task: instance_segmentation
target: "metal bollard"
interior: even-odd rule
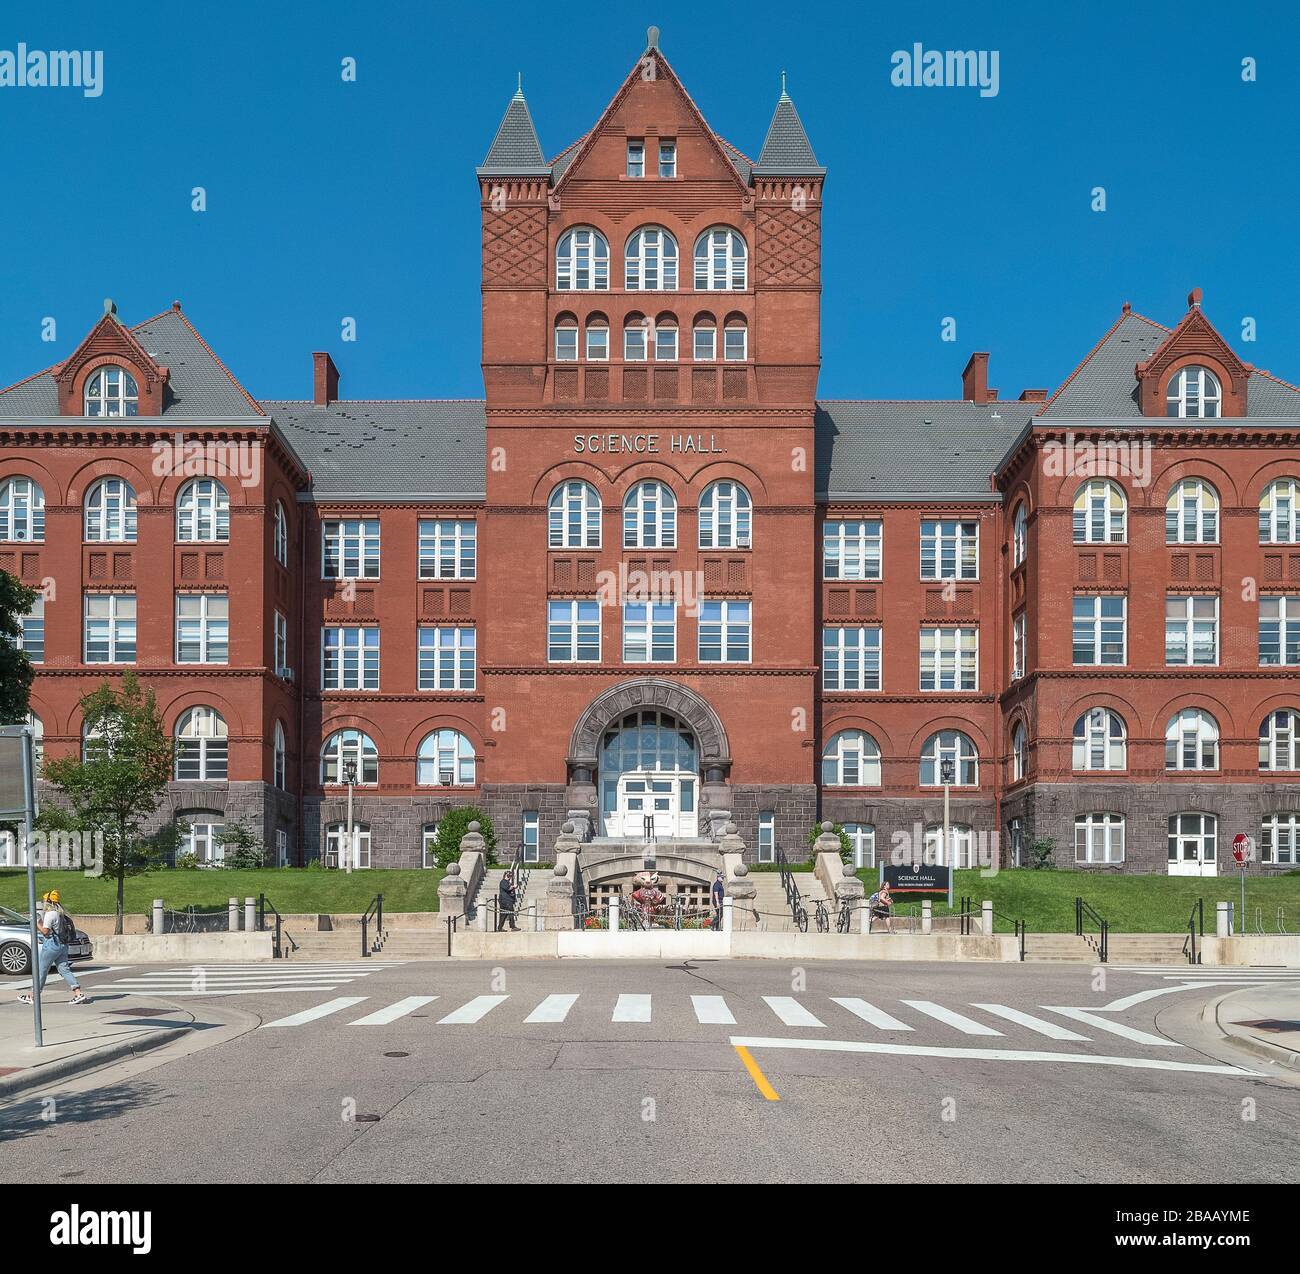
[[[1230,902],[1220,900],[1216,905],[1216,937],[1225,938],[1231,936],[1231,929]]]
[[[933,929],[933,904],[932,900],[926,899],[921,901],[921,934],[926,935],[932,934]]]
[[[993,934],[993,904],[991,900],[982,900],[982,931],[985,936]]]
[[[237,897],[231,897],[228,901],[228,928],[230,932],[237,932],[239,928],[239,906]]]
[[[154,936],[160,936],[164,931],[165,924],[164,907],[164,901],[161,899],[154,899],[152,911],[152,932]]]

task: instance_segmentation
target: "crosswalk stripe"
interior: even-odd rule
[[[1054,1012],[1073,1019],[1100,1030],[1106,1031],[1132,1041],[1148,1045],[1166,1047],[1182,1047],[1177,1042],[1161,1036],[1154,1035],[1103,1017],[1096,1013],[1077,1008],[1056,1006],[1041,1006]]]
[[[579,997],[577,993],[557,994],[547,995],[525,1019],[525,1023],[560,1023],[565,1021],[570,1010]]]
[[[476,997],[463,1006],[439,1020],[439,1024],[470,1024],[478,1022],[489,1012],[507,999],[508,995],[482,995]]]
[[[240,988],[198,991],[177,989],[161,990],[157,988],[150,989],[126,988],[121,991],[122,995],[155,998],[162,994],[192,998],[211,998],[237,996],[251,993],[249,988]],[[301,993],[305,990],[314,991],[327,991],[337,989],[336,984],[331,983],[304,988],[300,986],[273,986],[255,989],[257,994],[280,994]]]
[[[724,997],[720,996],[692,995],[691,999],[697,1020],[700,1024],[736,1024],[736,1020],[728,1006]]]
[[[648,1023],[652,1020],[652,997],[648,994],[620,994],[616,1003],[611,1020],[615,1022],[625,1022]]]
[[[972,1006],[1056,1040],[1088,1042],[1088,1037],[1079,1034],[1057,1024],[1008,1006],[990,1003],[973,1003]]]
[[[348,1024],[354,1026],[377,1026],[389,1024],[436,1000],[438,996],[409,996]]]
[[[793,997],[764,996],[763,999],[782,1022],[787,1026],[825,1027],[823,1023]]]
[[[264,1023],[262,1028],[273,1027],[295,1027],[334,1014],[364,1001],[367,997],[363,996],[340,997],[269,1023]]]
[[[899,1031],[913,1031],[912,1027],[902,1022],[875,1006],[859,998],[849,997],[831,997],[832,1001],[866,1022],[881,1029]]]
[[[1002,1032],[982,1024],[931,1001],[919,1000],[903,1000],[901,1002],[967,1035],[986,1036],[1001,1036]]]

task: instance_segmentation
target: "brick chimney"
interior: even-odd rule
[[[316,406],[327,406],[338,400],[339,372],[328,352],[313,352],[314,387],[313,400]]]
[[[1019,401],[1024,402],[1045,402],[1049,393],[1046,389],[1024,389],[1019,397]]]
[[[985,352],[977,352],[972,354],[962,374],[963,400],[979,404],[996,401],[998,391],[988,387],[988,366],[989,354]]]

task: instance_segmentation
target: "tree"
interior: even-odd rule
[[[833,828],[833,833],[837,835],[840,841],[842,854],[846,861],[850,860],[853,852],[852,842],[848,834],[840,824],[836,823]],[[807,837],[807,842],[811,848],[821,834],[821,823],[817,822],[810,830]]]
[[[167,837],[145,835],[141,827],[160,808],[172,773],[173,745],[164,730],[152,690],[143,690],[134,672],[127,671],[118,691],[107,682],[80,701],[86,735],[84,757],[63,757],[45,762],[45,777],[64,796],[79,830],[103,835],[104,869],[116,878],[115,934],[123,933],[124,879],[158,864],[166,849]]]
[[[21,635],[21,618],[30,611],[38,596],[34,590],[24,587],[15,577],[0,571],[0,722],[21,724],[25,722],[29,711],[29,694],[33,679],[33,668],[27,654],[18,648],[17,642]]]
[[[444,868],[450,863],[459,859],[460,841],[467,832],[469,821],[479,822],[479,830],[485,842],[487,864],[495,863],[496,836],[492,822],[488,816],[474,806],[465,806],[452,809],[439,821],[434,853],[437,865]]]
[[[264,843],[250,827],[245,819],[239,819],[223,827],[217,838],[223,849],[223,862],[227,869],[261,869],[265,864],[266,851]]]

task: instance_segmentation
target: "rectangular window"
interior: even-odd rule
[[[629,326],[624,329],[624,361],[646,361],[647,355],[646,331],[644,327],[638,324]]]
[[[476,575],[476,523],[472,520],[420,520],[418,534],[418,570],[420,579],[474,579]]]
[[[1165,648],[1167,665],[1196,665],[1209,666],[1218,664],[1218,598],[1206,596],[1181,596],[1169,595],[1166,601]]]
[[[554,663],[599,662],[601,655],[601,627],[600,604],[593,600],[575,600],[571,601],[549,601],[547,627],[548,661]]]
[[[380,634],[378,626],[350,626],[346,627],[327,627],[322,630],[322,688],[328,690],[379,690]]]
[[[110,663],[133,664],[136,660],[136,598],[133,594],[86,594],[84,601],[84,662],[89,663]]]
[[[724,328],[724,361],[744,361],[747,357],[747,328],[740,326]]]
[[[1125,853],[1125,823],[1122,816],[1109,814],[1095,814],[1077,818],[1075,822],[1075,862],[1087,864],[1112,864],[1124,862]]]
[[[431,823],[423,826],[421,835],[422,851],[422,866],[426,869],[434,869],[438,867],[437,855],[438,823]]]
[[[418,688],[422,691],[474,691],[476,684],[476,632],[475,628],[421,627],[419,631],[418,660]]]
[[[1291,666],[1300,664],[1300,596],[1273,596],[1259,599],[1259,663],[1263,666]]]
[[[328,520],[322,526],[322,579],[339,579],[378,578],[380,574],[380,524],[378,520]]]
[[[759,813],[758,827],[757,860],[761,863],[770,863],[775,861],[775,815],[773,811],[763,811]]]
[[[974,580],[978,578],[978,523],[973,521],[923,521],[921,525],[921,579],[926,580]]]
[[[694,361],[711,362],[716,360],[716,328],[709,326],[695,327],[693,334],[693,355]]]
[[[823,629],[823,689],[827,691],[877,691],[881,689],[881,629],[877,627],[834,627]]]
[[[288,669],[288,620],[281,612],[276,611],[274,615],[274,655],[276,675],[283,677]]]
[[[659,145],[659,178],[664,179],[674,179],[677,175],[677,154],[675,141],[661,141]]]
[[[628,140],[627,148],[626,177],[639,179],[644,177],[645,157],[645,146],[643,140]]]
[[[672,601],[651,603],[625,603],[623,618],[623,661],[627,663],[674,663],[676,659],[676,605]]]
[[[229,646],[229,598],[223,594],[179,594],[176,598],[176,663],[224,664],[228,662]]]
[[[1012,657],[1012,665],[1011,676],[1013,680],[1021,678],[1025,675],[1026,629],[1026,611],[1021,611],[1013,618]]]
[[[882,522],[878,519],[858,521],[828,521],[823,526],[823,579],[880,580],[882,571]]]
[[[922,691],[970,691],[977,690],[978,630],[974,628],[936,628],[921,628],[920,643],[920,687]]]
[[[565,326],[555,328],[555,349],[554,356],[557,361],[576,361],[578,357],[578,331],[576,327]]]
[[[1074,596],[1072,617],[1073,665],[1123,665],[1126,661],[1126,597],[1109,595]]]
[[[705,601],[701,603],[698,625],[698,658],[701,663],[725,662],[732,663],[748,663],[751,658],[751,604],[747,601]]]
[[[669,326],[656,328],[655,335],[655,361],[668,362],[676,361],[678,357],[678,328]]]
[[[522,844],[522,860],[527,863],[537,863],[540,858],[540,815],[538,811],[523,811]]]
[[[45,640],[44,598],[38,596],[29,612],[21,617],[17,646],[26,653],[33,664],[44,663]]]
[[[608,361],[609,355],[609,328],[601,325],[591,325],[586,328],[586,357],[588,361]]]

